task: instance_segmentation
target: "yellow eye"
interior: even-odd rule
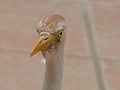
[[[64,36],[63,35],[63,31],[60,31],[59,34],[60,37]]]

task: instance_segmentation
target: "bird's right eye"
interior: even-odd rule
[[[63,31],[60,31],[59,34],[60,37],[64,36],[63,35]]]

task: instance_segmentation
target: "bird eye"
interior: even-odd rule
[[[59,36],[62,37],[63,33],[63,31],[60,31]]]

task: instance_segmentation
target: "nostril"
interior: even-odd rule
[[[45,40],[49,39],[47,38],[43,39]]]

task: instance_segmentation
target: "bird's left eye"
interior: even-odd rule
[[[63,35],[63,31],[60,31],[59,34],[60,37],[64,36]]]

